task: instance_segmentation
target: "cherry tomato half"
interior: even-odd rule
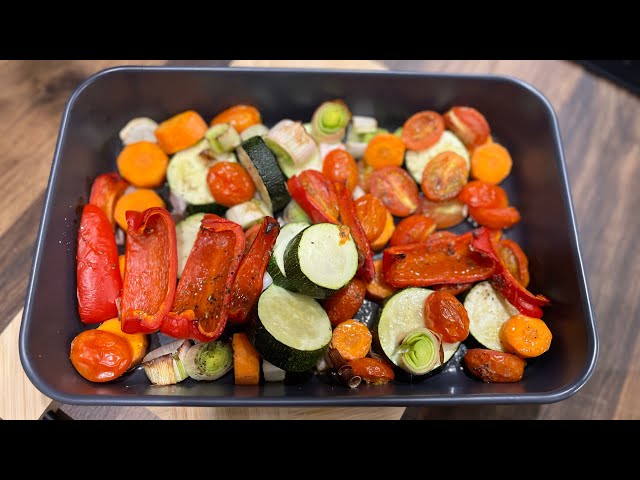
[[[530,279],[528,268],[528,259],[520,247],[515,241],[508,239],[501,239],[498,244],[497,251],[505,265],[515,279],[525,288],[528,286]]]
[[[382,201],[377,197],[371,194],[366,194],[355,200],[355,205],[358,218],[363,228],[368,241],[371,242],[375,240],[381,235],[384,230],[387,218],[387,210]]]
[[[413,115],[404,123],[402,133],[402,140],[407,148],[411,150],[423,150],[435,144],[443,134],[445,125],[443,118],[439,113],[432,111],[423,111]]]
[[[508,206],[508,198],[506,192],[502,187],[486,182],[478,180],[472,180],[464,186],[458,195],[458,199],[471,207],[485,207],[502,208]]]
[[[348,190],[352,192],[355,187],[358,183],[359,177],[359,171],[353,156],[346,150],[336,149],[329,152],[324,159],[322,172],[330,181],[345,183]]]
[[[255,107],[247,105],[237,105],[220,112],[211,122],[212,126],[217,124],[228,123],[234,127],[238,133],[240,133],[249,127],[261,123],[261,116],[259,111]]]
[[[251,200],[255,192],[255,186],[247,171],[239,163],[222,161],[214,164],[209,170],[207,176],[207,182],[212,195],[216,202],[224,206],[229,207]]]
[[[508,228],[519,222],[521,217],[518,211],[515,207],[494,208],[480,207],[469,207],[469,215],[480,225],[493,229],[499,229]]]
[[[428,296],[425,302],[424,309],[424,316],[425,326],[431,330],[442,335],[443,342],[451,343],[465,340],[469,333],[469,320],[467,312],[465,308],[455,296],[450,293],[443,291],[436,291]]]
[[[360,308],[365,297],[366,290],[366,286],[365,282],[357,278],[353,278],[347,285],[323,301],[322,305],[326,312],[332,325],[335,326],[345,321],[353,318]]]
[[[427,198],[433,201],[440,201],[452,199],[458,195],[467,182],[468,176],[468,170],[466,161],[459,155],[450,151],[446,151],[441,153],[431,160],[426,166],[423,172],[421,187],[424,194]]]
[[[131,348],[125,339],[113,333],[107,331],[94,329],[84,331],[77,335],[71,343],[70,358],[72,363],[78,372],[86,379],[93,382],[106,382],[118,378],[130,367],[133,357]]]
[[[414,214],[404,219],[398,223],[389,243],[390,246],[403,245],[425,241],[430,234],[434,232],[436,228],[436,224],[434,220],[424,215]]]
[[[490,132],[489,124],[484,116],[474,108],[457,106],[450,109],[444,116],[444,120],[447,127],[456,134],[469,149],[482,144],[489,138]]]
[[[419,200],[419,205],[417,213],[428,216],[434,220],[436,224],[436,229],[445,229],[450,228],[459,224],[465,220],[468,214],[468,210],[466,205],[457,199],[452,199],[438,202],[434,202],[420,195]]]
[[[371,174],[368,180],[369,191],[378,198],[380,198],[391,214],[400,217],[405,217],[415,212],[418,207],[418,200],[419,194],[417,186],[415,182],[409,174],[403,169],[399,167],[388,166],[378,169]]]

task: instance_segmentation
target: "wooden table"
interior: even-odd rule
[[[596,372],[586,386],[571,398],[557,404],[543,405],[400,408],[142,408],[62,406],[62,410],[77,418],[308,418],[432,419],[453,418],[583,419],[640,418],[640,303],[635,289],[640,279],[640,263],[637,259],[639,229],[640,190],[638,186],[640,159],[640,99],[572,63],[559,61],[286,61],[285,65],[349,68],[383,68],[420,71],[503,74],[516,76],[534,85],[551,101],[559,118],[584,259],[601,340],[600,356]],[[126,64],[165,65],[227,65],[230,61],[0,61],[0,122],[2,126],[0,168],[0,377],[0,418],[38,418],[51,402],[32,386],[22,371],[18,358],[17,339],[25,292],[42,205],[62,110],[70,93],[86,76],[109,66]],[[284,64],[276,61],[233,61],[234,66],[271,66]]]

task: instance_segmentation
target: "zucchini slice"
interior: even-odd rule
[[[200,154],[209,148],[206,140],[203,140],[194,146],[176,153],[171,159],[168,165],[167,172],[167,181],[172,193],[183,199],[186,203],[199,206],[212,204],[216,201],[211,194],[206,180],[208,169],[215,161],[205,155]]]
[[[288,281],[292,284],[296,291],[315,298],[324,299],[347,284],[354,277],[358,267],[358,253],[353,239],[347,227],[326,223],[320,223],[306,228],[296,235],[288,244],[284,253],[284,271]]]
[[[318,302],[307,296],[291,292],[276,285],[272,285],[262,293],[258,302],[258,318],[254,338],[254,345],[262,357],[275,366],[286,371],[301,372],[312,369],[324,354],[331,340],[332,334],[331,326],[328,316]]]
[[[424,328],[424,304],[426,299],[434,291],[426,288],[405,288],[388,299],[383,308],[377,327],[377,335],[378,341],[385,355],[397,366],[401,366],[400,357],[401,353],[398,347],[408,332],[418,328]],[[447,343],[443,342],[444,358],[445,363],[454,355],[461,342]],[[437,364],[434,369],[441,366]]]
[[[463,157],[467,163],[468,170],[470,167],[470,157],[466,148],[456,135],[446,129],[439,140],[433,146],[421,151],[407,150],[405,157],[405,166],[416,182],[420,184],[422,180],[423,171],[428,163],[439,154],[445,151],[451,151]]]
[[[285,250],[291,240],[299,233],[306,228],[310,226],[311,223],[301,222],[290,223],[283,226],[276,240],[275,246],[268,265],[267,270],[275,284],[281,287],[294,291],[296,290],[289,280],[287,280],[284,269],[284,256]]]
[[[286,178],[278,165],[275,156],[267,146],[260,136],[255,136],[243,142],[237,150],[237,155],[239,163],[246,169],[253,181],[259,194],[268,207],[270,211],[277,212],[285,207],[290,200],[290,196],[286,188]]]
[[[203,218],[206,213],[198,213],[191,215],[176,224],[176,234],[178,258],[178,266],[177,273],[178,279],[181,276],[196,239]]]
[[[469,332],[478,342],[487,348],[499,351],[504,351],[499,338],[499,332],[502,325],[507,319],[520,312],[512,305],[496,290],[492,286],[487,280],[474,286],[467,294],[464,302],[464,306],[467,311],[469,319]]]

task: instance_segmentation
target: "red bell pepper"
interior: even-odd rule
[[[288,180],[287,187],[291,196],[309,216],[313,223],[330,223],[337,224],[339,216],[337,193],[331,181],[325,177],[322,173],[314,170],[306,170],[292,177]]]
[[[169,212],[162,207],[153,207],[142,212],[126,211],[127,226],[126,253],[126,262],[121,307],[121,327],[124,333],[150,333],[158,330],[164,317],[170,310],[173,303],[176,288],[177,268],[177,254],[175,224]]]
[[[77,253],[76,257],[77,263],[77,295],[80,319],[84,323],[99,323],[118,316],[116,300],[120,295],[122,286],[118,263],[118,253],[113,229],[103,211],[95,205],[87,204],[83,209],[78,235]]]
[[[532,317],[541,318],[543,313],[541,307],[548,305],[551,301],[543,295],[534,295],[519,283],[512,275],[493,247],[489,232],[486,228],[481,228],[473,232],[475,238],[471,244],[471,249],[491,261],[495,264],[495,271],[489,282],[515,307],[523,314]]]
[[[474,252],[470,248],[473,237],[472,231],[461,235],[441,235],[423,242],[387,248],[384,252],[382,270],[385,281],[390,285],[397,288],[408,287],[425,287],[438,284],[456,284],[474,282],[487,279],[494,273],[495,265],[493,261],[489,260]]]
[[[116,172],[112,172],[99,175],[93,182],[90,195],[89,203],[97,206],[105,213],[113,228],[115,226],[114,211],[116,202],[123,194],[130,184],[125,180]]]
[[[367,283],[371,282],[375,276],[375,267],[373,261],[373,253],[370,243],[358,218],[354,201],[351,193],[344,184],[335,181],[334,186],[337,193],[339,211],[341,223],[348,226],[358,249],[359,257],[359,269],[356,275]]]
[[[240,263],[231,291],[231,301],[229,311],[229,321],[238,324],[245,323],[262,290],[264,276],[275,242],[280,230],[279,222],[273,217],[265,217],[260,225],[258,231],[247,252]]]
[[[212,214],[206,214],[203,218],[200,229],[178,284],[173,307],[162,322],[161,332],[176,338],[193,338],[205,341],[211,341],[218,338],[226,326],[231,298],[231,288],[243,254],[245,245],[245,237],[240,225]]]

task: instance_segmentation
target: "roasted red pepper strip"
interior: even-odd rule
[[[126,261],[121,309],[121,326],[124,333],[150,333],[158,330],[164,317],[170,310],[173,303],[176,288],[177,266],[177,255],[175,225],[170,213],[165,208],[153,207],[142,212],[126,211],[126,218],[128,227],[126,243]]]
[[[231,291],[231,301],[229,311],[229,321],[238,324],[245,323],[262,290],[264,276],[275,242],[280,230],[279,222],[273,217],[265,217],[260,225],[260,228],[248,251],[240,263]]]
[[[287,183],[287,187],[291,196],[309,216],[313,223],[330,223],[337,224],[339,214],[337,196],[332,182],[321,173],[314,170],[306,170],[290,178]]]
[[[481,255],[495,264],[495,271],[489,282],[515,307],[523,314],[535,318],[541,318],[543,313],[541,307],[549,304],[550,300],[542,295],[534,295],[521,285],[511,274],[508,269],[504,264],[492,245],[489,231],[485,228],[480,228],[473,232],[475,238],[471,244],[471,249]]]
[[[351,192],[341,183],[335,181],[334,186],[337,193],[338,205],[341,223],[349,227],[359,253],[359,269],[356,275],[367,283],[371,282],[375,276],[375,267],[373,261],[373,251],[358,217]]]
[[[90,195],[89,203],[98,207],[105,213],[113,228],[115,226],[114,211],[115,205],[117,201],[128,187],[129,183],[125,180],[116,172],[112,172],[99,175],[93,182]]]
[[[397,288],[408,287],[424,287],[439,284],[456,284],[480,281],[491,277],[495,269],[495,263],[470,250],[470,246],[473,239],[472,231],[458,236],[441,236],[418,243],[397,246],[386,249],[383,254],[383,263],[382,270],[385,281],[390,285]]]
[[[113,229],[103,211],[95,205],[87,204],[83,209],[78,235],[77,254],[77,295],[80,319],[85,323],[97,323],[105,321],[118,315],[116,300],[120,295],[122,288],[122,282],[119,271],[118,260],[118,253]]]
[[[217,339],[221,334],[226,326],[231,298],[231,288],[245,248],[245,237],[240,225],[212,214],[206,214],[203,218],[200,229],[178,284],[173,307],[163,322],[162,332],[178,338],[205,338],[207,342]]]

